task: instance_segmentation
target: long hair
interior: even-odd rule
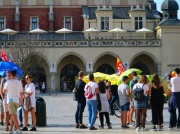
[[[152,82],[158,89],[160,86],[161,82],[159,77],[156,73],[153,75]]]
[[[104,81],[101,81],[101,79],[98,83],[99,92],[102,93],[106,93],[105,86],[105,85]]]
[[[148,80],[146,75],[141,75],[138,81],[138,83],[148,84]]]

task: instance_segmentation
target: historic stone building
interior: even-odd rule
[[[58,90],[63,89],[65,85],[69,89],[73,87],[78,70],[82,70],[87,73],[98,71],[111,74],[115,73],[116,56],[118,55],[121,60],[127,68],[134,67],[143,70],[144,74],[150,74],[157,73],[164,77],[172,68],[180,66],[180,60],[178,59],[180,47],[179,43],[180,41],[179,35],[180,31],[180,21],[177,17],[177,11],[179,10],[179,6],[175,0],[165,0],[162,4],[162,14],[157,10],[155,0],[0,0],[0,31],[9,28],[20,32],[14,35],[10,35],[0,34],[0,44],[5,47],[5,48],[8,53],[9,48],[14,45],[25,46],[29,44],[37,49],[32,53],[42,59],[43,59],[42,64],[37,64],[43,68],[46,82],[46,86],[48,90]],[[54,32],[65,27],[73,31],[72,33],[65,34],[65,40],[63,34],[58,34]],[[49,32],[44,34],[30,34],[29,31],[38,28]],[[127,32],[108,32],[115,28],[121,28]],[[94,28],[100,32],[83,32],[85,29]],[[140,32],[136,31],[143,28],[146,28],[154,32],[145,33],[148,31]]]

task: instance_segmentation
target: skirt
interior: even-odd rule
[[[134,100],[134,108],[137,109],[147,109],[148,107],[148,97],[145,97],[144,100],[140,101]]]

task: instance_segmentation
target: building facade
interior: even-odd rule
[[[38,64],[44,71],[47,90],[67,90],[72,89],[75,83],[75,78],[79,70],[82,70],[88,74],[89,73],[98,71],[110,74],[116,73],[115,65],[117,56],[119,57],[127,69],[132,67],[141,69],[146,74],[150,74],[157,73],[163,77],[172,69],[180,66],[180,62],[178,58],[179,54],[179,44],[180,40],[179,36],[180,28],[180,22],[177,17],[177,13],[179,7],[176,1],[166,0],[162,3],[162,15],[156,8],[156,3],[152,0],[70,0],[0,0],[0,31],[9,28],[20,32],[18,34],[12,35],[0,34],[0,44],[6,48],[4,49],[8,52],[11,46],[24,47],[31,45],[35,49],[32,54],[42,59],[42,64]],[[65,40],[63,34],[58,34],[54,32],[62,28],[67,28],[73,31],[72,33],[65,34]],[[48,31],[44,34],[30,34],[29,31],[38,28]],[[120,28],[127,31],[123,33],[119,32],[108,32],[115,28]],[[99,30],[99,32],[82,33],[89,28],[93,28]],[[146,31],[140,33],[135,31],[144,28],[154,31],[146,33]]]

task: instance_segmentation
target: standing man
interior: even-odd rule
[[[3,91],[4,86],[7,80],[11,79],[11,75],[9,71],[6,71],[6,76],[8,77],[3,78],[1,81],[1,95],[3,102],[3,107],[5,115],[5,120],[6,126],[5,131],[9,131],[9,125],[8,127],[10,118],[9,111],[7,101],[7,94],[4,94]]]
[[[169,91],[172,93],[169,104],[170,121],[169,129],[174,129],[172,128],[176,126],[179,130],[180,128],[180,70],[179,68],[175,68],[174,73],[175,71],[175,77],[171,78],[170,83],[172,87],[173,88]],[[178,109],[178,117],[177,119],[176,113],[176,109]]]
[[[16,134],[21,134],[22,132],[21,133],[17,118],[17,110],[19,106],[19,99],[21,99],[21,105],[23,102],[22,98],[23,94],[23,90],[22,86],[20,82],[16,77],[17,73],[16,71],[12,71],[10,72],[12,77],[12,78],[8,80],[5,84],[3,91],[4,94],[7,93],[7,102],[9,110],[9,112],[11,116],[11,121],[10,134],[11,134],[14,132],[12,131],[13,123],[17,129]]]
[[[134,100],[132,99],[130,101],[130,108],[127,115],[128,116],[127,119],[127,125],[134,125],[133,121],[134,122],[132,119],[134,111]],[[132,96],[133,87],[138,81],[138,77],[137,72],[133,71],[132,74],[133,77],[131,81],[130,82],[130,94],[132,98]]]
[[[119,101],[120,106],[121,110],[121,128],[130,128],[126,125],[127,119],[127,113],[129,109],[130,103],[130,93],[129,88],[127,84],[129,79],[128,76],[123,76],[122,79],[123,83],[119,85],[118,89]]]
[[[92,74],[90,74],[89,77],[90,82],[87,84],[86,85],[84,89],[85,93],[86,101],[88,109],[88,119],[90,128],[88,129],[92,130],[96,130],[98,129],[94,127],[95,122],[97,117],[97,99],[96,94],[98,94],[99,93],[98,86],[96,82],[94,82],[94,75]]]
[[[76,86],[79,96],[78,94],[77,109],[75,114],[76,128],[85,129],[89,127],[86,127],[83,123],[83,115],[84,109],[86,105],[86,99],[84,95],[84,88],[86,84],[82,79],[84,78],[84,74],[83,71],[80,71],[78,74],[79,79],[78,80],[76,84]]]

